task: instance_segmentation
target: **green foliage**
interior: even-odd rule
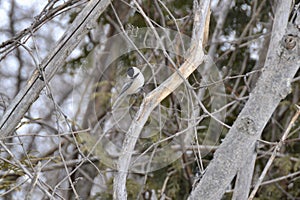
[[[186,199],[188,194],[190,190],[190,186],[188,182],[184,176],[184,169],[182,169],[182,165],[181,165],[180,161],[177,161],[164,168],[160,169],[156,171],[150,176],[148,177],[147,181],[147,185],[145,189],[153,189],[156,191],[158,191],[157,194],[161,194],[158,192],[161,191],[165,183],[165,189],[163,192],[166,196],[172,199]]]
[[[2,174],[1,172],[0,183],[0,190],[8,190],[16,185],[17,179],[25,175],[24,171],[19,167],[17,165],[13,164],[15,162],[11,161],[10,162],[11,158],[9,156],[8,158],[2,159],[0,159],[0,167]],[[39,158],[28,154],[28,159],[29,157],[30,161],[25,157],[21,158],[20,161],[22,164],[23,165],[27,167],[31,167],[33,164],[33,167],[35,167],[35,163],[44,159],[49,159],[47,158]]]
[[[293,171],[300,171],[300,159],[294,164]]]
[[[278,169],[279,174],[282,175],[286,175],[290,173],[292,169],[292,163],[289,156],[287,156],[280,158],[276,158],[274,161],[274,167],[275,165]]]
[[[129,199],[136,199],[137,195],[140,191],[141,189],[141,185],[132,179],[127,179],[126,188],[128,197],[127,195],[128,200]],[[108,180],[106,187],[107,187],[106,192],[96,194],[93,198],[89,199],[92,200],[97,199],[105,200],[109,200],[113,199],[112,190],[113,192],[113,178],[112,178]]]
[[[284,196],[284,194],[280,191],[276,185],[273,184],[265,187],[262,187],[259,191],[259,198],[254,198],[257,200],[263,200],[278,199],[282,199]]]
[[[137,14],[129,18],[129,23],[136,27],[147,27],[147,25],[142,15],[141,14]]]
[[[16,166],[12,164],[1,159],[0,162],[0,170],[4,172],[2,176],[0,178],[0,190],[7,190],[14,186],[18,178],[24,175],[24,172],[21,170]]]
[[[300,195],[300,189],[299,191],[300,185],[300,179],[296,177],[294,181],[293,179],[290,184],[288,186],[288,191],[291,195],[295,197],[299,197]]]

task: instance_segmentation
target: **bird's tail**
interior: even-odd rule
[[[112,107],[112,111],[115,111],[123,102],[125,100],[124,95],[119,95],[116,100],[113,104]]]

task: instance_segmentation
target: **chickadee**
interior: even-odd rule
[[[117,99],[112,107],[113,111],[122,101],[123,97],[134,94],[138,93],[140,91],[144,84],[144,77],[140,70],[138,68],[134,67],[130,67],[127,71],[127,81],[123,87]]]

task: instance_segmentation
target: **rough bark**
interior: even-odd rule
[[[238,172],[235,184],[232,200],[244,200],[248,198],[249,193],[251,185],[255,163],[257,155],[258,154],[254,151],[256,150],[254,148],[250,155],[249,153],[248,159],[246,159],[246,163],[244,165]]]
[[[243,167],[238,171],[236,179],[235,186],[232,199],[235,200],[243,200],[248,198],[249,193],[251,185],[257,153],[254,151],[245,159],[247,160]],[[271,35],[267,35],[264,39],[263,46],[266,48],[261,48],[258,61],[253,69],[253,71],[257,70],[257,71],[262,69],[265,64],[265,61],[268,55],[267,55],[269,52],[269,55],[276,54],[276,46],[273,50],[273,48],[268,48],[270,44],[271,40]],[[274,27],[273,32],[277,32],[278,36],[283,36],[285,32],[285,29],[280,29],[282,20],[278,20],[279,18],[283,18],[283,20],[287,20],[286,15],[281,15],[281,13],[277,12],[275,18],[276,16],[276,20],[274,22]],[[258,72],[253,74],[250,78],[250,90],[253,90],[258,79],[261,73],[262,72]],[[272,45],[276,44],[280,41],[278,41],[279,37],[273,37],[272,40]],[[271,30],[273,26],[273,24],[272,23],[270,28]]]
[[[289,27],[284,37],[274,26],[269,51],[263,72],[255,88],[251,94],[248,101],[227,135],[220,147],[216,152],[213,159],[209,165],[206,172],[200,182],[190,196],[189,199],[221,199],[224,193],[226,188],[231,182],[238,171],[245,163],[248,156],[253,153],[255,142],[259,139],[264,128],[278,104],[290,91],[291,81],[298,69],[300,60],[298,55],[299,43],[298,30],[293,26]],[[282,0],[278,2],[278,8],[275,19],[275,24],[280,24],[280,29],[286,26],[291,5],[291,0],[287,1]],[[292,36],[287,35],[292,34]]]

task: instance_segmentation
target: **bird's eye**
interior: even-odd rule
[[[134,69],[131,67],[129,69],[128,67],[127,74],[129,77],[133,77],[134,73]]]

